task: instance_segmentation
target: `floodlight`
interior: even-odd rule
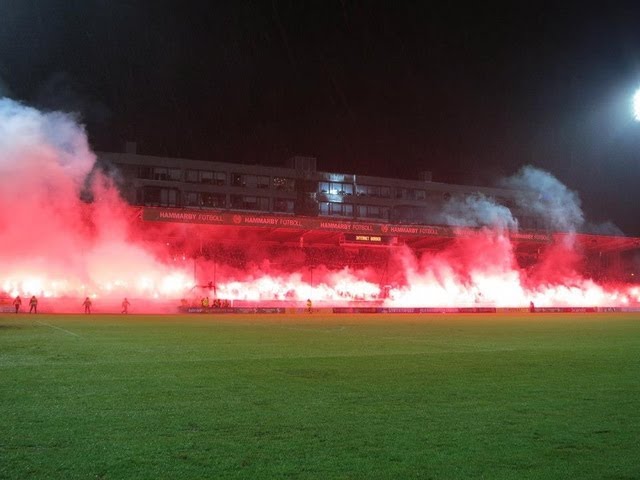
[[[635,120],[639,122],[640,122],[640,89],[638,89],[635,93],[633,97],[633,115]]]

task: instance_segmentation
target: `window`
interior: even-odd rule
[[[143,179],[152,179],[153,177],[152,168],[150,167],[140,166],[138,172],[138,178]]]
[[[226,173],[224,172],[213,172],[213,176],[214,184],[220,186],[226,185]]]
[[[141,205],[158,205],[160,198],[160,189],[157,187],[144,187],[137,189],[137,203]]]
[[[226,200],[225,195],[221,194],[205,193],[200,193],[200,206],[208,208],[226,208]]]
[[[213,208],[226,208],[226,196],[223,194],[219,194],[204,192],[185,192],[184,197],[185,205],[190,207]]]
[[[186,171],[186,176],[185,178],[186,182],[194,183],[198,183],[199,181],[199,171],[197,170],[192,170],[190,169]]]
[[[182,179],[182,170],[177,168],[169,168],[168,171],[168,180],[175,181],[181,181]]]
[[[353,204],[347,204],[331,202],[319,202],[319,215],[336,216],[353,217]]]
[[[231,176],[231,185],[234,186],[244,186],[243,177],[243,175],[238,173],[232,173]]]
[[[255,175],[251,175],[243,174],[241,177],[241,186],[251,188],[257,188],[257,176]]]
[[[270,185],[270,178],[267,176],[257,176],[257,188],[264,189],[268,189]]]
[[[274,189],[278,190],[291,191],[295,191],[295,180],[291,178],[283,177],[275,177],[275,175],[272,179],[272,185]]]
[[[294,211],[294,201],[289,199],[276,198],[274,201],[274,209],[273,207],[274,212],[293,213]]]
[[[353,195],[353,185],[349,183],[331,182],[319,182],[319,189],[320,193],[323,193],[335,195]]]
[[[366,205],[360,205],[358,206],[357,207],[357,212],[358,217],[366,217],[368,216],[367,212],[368,206]]]
[[[364,218],[387,219],[389,218],[389,207],[385,207],[369,205],[358,205],[358,217]]]
[[[177,200],[178,196],[178,192],[174,189],[160,189],[160,204],[164,206],[178,206],[178,202]]]
[[[357,195],[362,196],[380,197],[385,198],[390,198],[391,194],[391,189],[390,187],[371,185],[357,185]]]
[[[268,189],[270,185],[270,180],[269,176],[244,174],[240,175],[240,179],[235,181],[237,182],[233,185],[240,186],[249,188],[253,188]]]
[[[168,173],[166,168],[154,167],[153,170],[153,179],[156,180],[163,180],[161,181],[167,180],[168,176]]]
[[[231,208],[238,209],[242,209],[243,207],[243,196],[241,195],[231,195],[230,198],[230,204]]]
[[[337,193],[344,195],[353,195],[353,184],[343,183],[342,184],[338,184],[336,185],[340,185],[340,189]]]
[[[205,184],[213,184],[213,172],[209,171],[200,171],[200,183]]]
[[[349,204],[332,203],[330,209],[331,213],[337,215],[347,216],[352,217],[353,215],[353,205]]]
[[[137,190],[137,199],[139,204],[150,206],[170,206],[168,207],[178,206],[179,193],[176,189],[172,189],[147,186]]]
[[[408,197],[408,192],[406,188],[398,187],[395,190],[395,198],[400,199],[404,199]]]
[[[269,198],[265,197],[258,197],[257,200],[258,209],[264,211],[268,211],[269,209]]]
[[[379,197],[380,195],[380,187],[376,186],[365,186],[365,192],[370,196],[375,197]]]
[[[427,191],[426,194],[426,201],[437,204],[442,202],[443,199],[442,192],[434,191]]]
[[[199,193],[197,192],[185,192],[184,196],[185,200],[185,205],[191,207],[195,207],[200,206],[199,201]]]
[[[426,200],[426,192],[423,190],[418,189],[414,190],[414,199],[419,201],[423,201]]]
[[[226,185],[226,172],[220,172],[200,170],[187,170],[185,176],[185,181],[192,183],[200,183],[208,185],[214,185],[221,186]]]
[[[265,212],[269,210],[269,198],[265,197],[248,196],[238,195],[231,195],[230,200],[231,208],[246,210],[260,210]]]

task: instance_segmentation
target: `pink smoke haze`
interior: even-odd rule
[[[0,99],[0,176],[2,183],[0,194],[0,289],[12,296],[16,295],[49,297],[120,296],[126,295],[151,297],[166,296],[180,297],[193,283],[186,273],[160,262],[131,237],[126,216],[127,208],[110,182],[96,171],[88,182],[96,160],[88,145],[85,132],[71,116],[57,112],[44,113],[6,99]],[[92,193],[95,201],[87,203],[80,200],[83,187]]]
[[[547,249],[535,265],[524,269],[519,266],[505,227],[516,228],[518,224],[504,207],[491,212],[497,228],[481,228],[460,236],[443,250],[417,255],[405,246],[390,247],[385,265],[340,267],[317,264],[311,269],[303,265],[304,252],[292,247],[278,258],[269,258],[251,239],[229,235],[224,239],[245,247],[245,263],[240,267],[220,258],[214,260],[198,253],[198,241],[184,225],[144,225],[132,219],[132,209],[121,199],[111,180],[95,168],[96,157],[90,150],[84,130],[72,116],[57,112],[42,112],[5,98],[0,100],[0,289],[6,295],[55,299],[62,310],[80,311],[81,298],[91,296],[98,312],[101,304],[115,310],[122,297],[138,299],[131,311],[158,311],[154,304],[176,308],[182,298],[197,303],[203,295],[231,300],[234,304],[299,305],[311,298],[316,306],[337,306],[365,302],[392,307],[528,306],[531,300],[538,306],[636,306],[640,298],[638,286],[598,284],[577,272],[581,257],[569,241]],[[481,197],[474,215],[476,219],[492,206],[490,201]],[[169,242],[178,237],[182,252]],[[572,218],[579,218],[582,213],[573,211]],[[202,287],[213,280],[214,288]],[[464,205],[464,210],[474,209],[474,205]],[[80,200],[90,195],[92,202]],[[457,215],[453,208],[446,215]],[[155,241],[149,241],[151,231]]]

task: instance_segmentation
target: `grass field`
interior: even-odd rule
[[[0,479],[63,479],[350,478],[623,479],[640,478],[640,314],[393,316],[360,315],[92,316],[4,315],[0,315]]]

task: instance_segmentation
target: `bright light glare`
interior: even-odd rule
[[[640,89],[635,92],[635,93],[633,97],[633,114],[635,121],[636,121],[640,122]]]

